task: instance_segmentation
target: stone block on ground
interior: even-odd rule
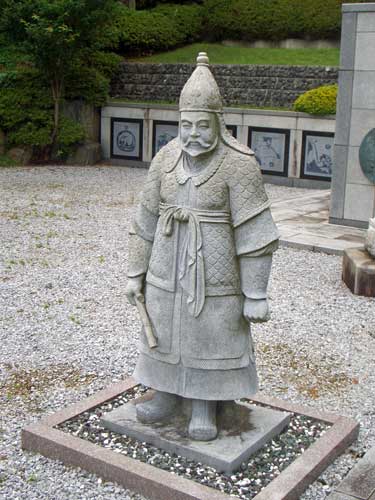
[[[86,138],[89,141],[95,142],[99,141],[100,131],[100,113],[99,109],[92,105],[79,100],[73,101],[65,101],[62,108],[62,113],[68,118],[81,124],[84,129]]]
[[[201,462],[223,472],[230,473],[239,468],[242,462],[246,460],[266,443],[282,432],[289,423],[290,419],[289,413],[243,403],[225,403],[222,414],[218,422],[219,433],[216,439],[208,442],[191,440],[187,435],[188,419],[186,415],[181,414],[164,423],[160,422],[153,424],[143,424],[136,419],[136,402],[142,402],[144,398],[139,399],[128,403],[104,415],[100,421],[103,426],[113,431],[130,436],[142,442],[146,442],[164,450]]]
[[[68,157],[67,162],[69,164],[86,166],[87,165],[93,165],[101,161],[101,144],[94,142],[88,142],[79,146],[73,154]]]
[[[364,248],[353,248],[344,250],[343,263],[343,267],[342,278],[344,282],[352,292],[356,295],[371,297],[375,297],[375,261]]]
[[[31,160],[33,152],[31,146],[19,146],[17,147],[11,148],[7,153],[7,155],[19,165],[27,165]]]
[[[347,498],[346,495],[350,498],[362,500],[372,500],[375,496],[375,447],[366,452],[366,454],[350,472],[335,490],[336,495],[343,495],[337,497],[338,498]],[[332,499],[333,499],[337,498],[333,495]]]

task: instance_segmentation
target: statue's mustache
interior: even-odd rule
[[[210,147],[211,145],[211,143],[201,140],[196,139],[194,140],[190,139],[192,140],[188,140],[185,144],[186,146],[195,145],[199,145],[203,147]]]

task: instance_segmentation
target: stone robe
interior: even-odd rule
[[[260,171],[251,151],[244,147],[242,152],[220,142],[206,168],[195,174],[187,171],[177,138],[163,148],[153,159],[130,235],[129,277],[146,275],[144,295],[147,309],[159,347],[149,349],[144,333],[141,334],[140,355],[134,376],[141,382],[155,389],[178,394],[186,398],[229,400],[251,395],[257,391],[257,379],[253,347],[248,323],[243,316],[244,295],[241,290],[239,259],[271,253],[279,237],[269,210],[269,202],[264,189]]]

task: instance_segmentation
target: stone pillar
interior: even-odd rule
[[[363,4],[342,4],[342,25],[339,78],[339,92],[337,104],[336,125],[330,218],[330,222],[361,227],[367,227],[369,218],[374,217],[375,203],[375,184],[364,175],[359,160],[359,149],[363,140],[370,130],[375,129],[375,3]]]

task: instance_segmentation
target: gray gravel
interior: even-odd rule
[[[0,169],[0,464],[0,499],[50,499],[57,500],[142,498],[92,475],[23,451],[20,447],[20,431],[22,427],[131,373],[134,367],[139,322],[135,310],[127,305],[124,294],[127,246],[127,230],[133,207],[146,174],[145,170],[103,166],[86,168],[48,167]],[[269,323],[252,329],[256,341],[262,392],[356,418],[362,423],[359,441],[330,467],[301,498],[322,500],[368,448],[375,445],[375,373],[372,366],[375,355],[375,300],[352,296],[341,280],[341,261],[339,257],[282,247],[275,256],[269,295],[274,316]],[[302,195],[306,190],[267,185],[271,200],[290,199]]]

